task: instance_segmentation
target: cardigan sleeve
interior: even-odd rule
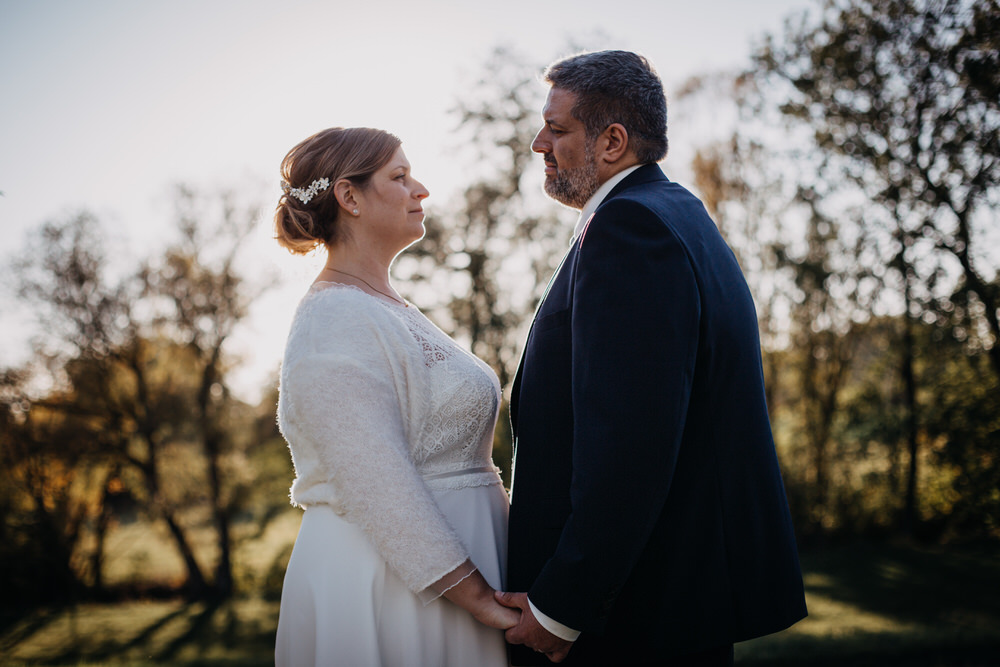
[[[293,500],[305,505],[320,499],[367,533],[378,552],[411,589],[427,602],[472,570],[467,551],[442,514],[412,462],[407,438],[408,392],[416,388],[408,374],[406,340],[391,328],[403,326],[389,314],[370,310],[381,306],[363,303],[364,308],[330,313],[317,308],[300,354],[287,354],[282,376],[279,413],[283,431],[296,460],[297,485],[307,480],[314,490],[304,490],[300,500],[293,485]],[[290,338],[289,346],[299,339]]]

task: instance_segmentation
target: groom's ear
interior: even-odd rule
[[[629,145],[629,139],[627,131],[621,123],[614,123],[604,130],[598,140],[598,152],[601,159],[610,164],[616,163],[620,160],[628,153]]]

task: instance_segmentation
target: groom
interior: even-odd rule
[[[734,643],[787,628],[806,614],[796,546],[765,405],[757,321],[751,296],[738,264],[700,202],[691,193],[666,178],[656,163],[666,155],[666,103],[659,77],[643,57],[624,51],[605,51],[574,56],[551,65],[545,76],[551,87],[542,115],[544,124],[531,146],[545,161],[545,190],[552,198],[581,212],[571,247],[539,305],[513,386],[510,409],[516,448],[510,519],[508,591],[496,595],[503,604],[523,610],[521,623],[507,631],[514,665],[548,664],[548,660],[584,665],[731,665]]]

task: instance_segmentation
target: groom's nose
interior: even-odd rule
[[[547,128],[543,127],[536,135],[531,144],[531,151],[542,154],[551,152],[551,143],[547,135]]]

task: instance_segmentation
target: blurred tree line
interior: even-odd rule
[[[740,114],[733,135],[696,153],[694,180],[719,225],[738,253],[760,304],[772,419],[786,469],[786,482],[800,535],[821,537],[834,533],[900,533],[931,538],[996,538],[1000,527],[1000,228],[996,216],[1000,185],[1000,5],[994,0],[839,0],[823,3],[818,20],[789,21],[782,39],[770,37],[754,56],[752,67],[723,86],[691,81],[684,94],[730,97]]]
[[[253,465],[270,455],[262,448],[273,444],[273,413],[260,411],[231,397],[226,379],[235,361],[225,353],[225,343],[262,287],[246,283],[233,264],[256,216],[256,207],[241,207],[230,193],[208,198],[181,186],[176,193],[177,241],[129,272],[112,280],[106,254],[108,243],[94,217],[84,213],[44,226],[16,266],[20,296],[35,309],[46,333],[36,346],[34,360],[24,368],[5,370],[0,381],[3,429],[0,439],[0,512],[3,517],[0,555],[8,601],[46,602],[107,593],[103,575],[106,533],[115,523],[140,518],[163,525],[185,569],[182,590],[191,597],[227,596],[233,591],[232,524],[238,512],[249,511],[254,490],[264,488],[274,466]],[[194,532],[204,528],[212,535],[209,553],[198,553]],[[266,525],[267,510],[254,517]]]
[[[695,187],[739,258],[757,300],[770,411],[795,523],[803,543],[849,536],[906,536],[933,541],[996,540],[1000,535],[1000,230],[996,218],[1000,178],[1000,14],[997,1],[837,0],[823,3],[817,19],[804,16],[759,49],[746,73],[692,79],[673,101],[684,105],[702,95],[739,113],[730,136],[699,148],[690,167]],[[251,525],[258,534],[285,508],[291,463],[274,425],[275,387],[257,407],[233,397],[227,383],[237,363],[225,345],[265,286],[245,280],[235,262],[258,211],[229,193],[208,197],[181,187],[177,192],[177,242],[115,278],[106,266],[106,241],[95,218],[84,214],[44,225],[16,268],[20,294],[43,318],[46,336],[30,364],[0,373],[0,566],[7,597],[31,604],[104,594],[105,536],[120,522],[139,519],[162,525],[185,569],[179,588],[194,598],[233,593],[234,524]],[[569,225],[533,186],[531,144],[545,91],[536,79],[540,67],[508,49],[498,49],[456,111],[458,136],[472,149],[470,179],[460,197],[427,217],[425,239],[398,259],[395,276],[431,318],[492,365],[507,388],[536,302],[567,246]],[[503,417],[496,436],[496,462],[509,473],[510,436]]]

